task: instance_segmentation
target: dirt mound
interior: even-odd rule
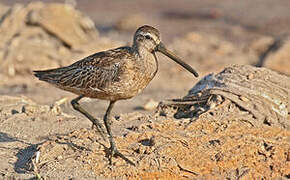
[[[120,158],[114,158],[112,167],[108,164],[107,155],[109,143],[103,140],[96,131],[89,129],[79,129],[64,135],[50,136],[49,140],[39,145],[32,159],[26,169],[32,172],[35,176],[53,179],[64,177],[87,178],[100,177],[106,177],[122,179],[134,179],[138,178],[151,179],[157,178],[164,179],[206,178],[237,179],[242,177],[248,179],[275,178],[288,177],[290,146],[289,141],[290,133],[287,125],[288,107],[289,98],[288,93],[289,78],[263,68],[254,68],[250,66],[235,66],[227,69],[218,74],[207,76],[196,85],[185,98],[161,104],[155,114],[147,115],[136,113],[124,114],[115,119],[112,127],[116,142],[120,150],[136,163],[136,168],[130,165]],[[264,123],[260,116],[266,116],[272,118],[270,122]],[[268,97],[253,92],[264,89]],[[250,110],[242,102],[247,103],[250,108],[253,103],[257,106]],[[281,108],[279,113],[276,109],[278,100]],[[171,116],[169,112],[173,112],[178,119]],[[276,93],[267,94],[270,90]],[[280,112],[286,112],[286,120],[284,114]],[[270,109],[272,113],[268,114]]]
[[[105,49],[114,46],[115,44],[107,39],[103,38],[99,38],[98,33],[92,20],[82,14],[69,5],[55,3],[47,4],[41,2],[37,2],[26,5],[19,5],[19,4],[9,8],[5,13],[1,14],[0,29],[0,62],[1,66],[0,70],[1,74],[13,76],[19,74],[25,74],[30,73],[33,69],[57,67],[66,65],[78,56],[83,56],[94,51]]]
[[[290,146],[287,139],[290,135],[289,131],[278,129],[280,128],[268,127],[263,129],[257,128],[249,128],[249,126],[240,123],[233,118],[227,119],[229,126],[222,128],[213,118],[209,119],[202,118],[195,122],[189,124],[189,120],[183,120],[177,121],[173,119],[169,119],[165,120],[159,117],[153,122],[148,122],[116,138],[116,141],[121,151],[125,153],[130,159],[136,162],[137,166],[133,167],[120,159],[114,159],[114,166],[109,166],[106,156],[107,148],[109,144],[102,141],[95,131],[84,129],[75,131],[66,136],[59,136],[41,145],[38,150],[39,156],[37,161],[34,159],[36,171],[34,171],[42,177],[46,177],[50,179],[58,178],[60,174],[56,173],[65,170],[70,175],[65,177],[74,177],[76,174],[72,172],[76,169],[91,170],[99,177],[106,177],[122,179],[133,179],[137,178],[152,179],[159,178],[163,179],[202,178],[241,178],[252,179],[266,177],[282,177],[287,175],[289,166],[289,150]],[[81,173],[77,175],[81,178]]]

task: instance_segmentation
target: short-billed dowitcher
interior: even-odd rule
[[[111,111],[116,101],[132,98],[143,90],[153,78],[156,74],[158,69],[158,62],[155,53],[158,51],[164,54],[182,66],[197,77],[198,73],[190,66],[177,57],[171,52],[167,50],[161,41],[159,31],[153,27],[145,25],[137,29],[134,36],[132,47],[124,47],[96,53],[78,61],[68,66],[59,68],[40,71],[34,71],[36,77],[43,81],[50,83],[61,89],[75,93],[79,96],[71,101],[73,108],[84,115],[96,126],[103,137],[104,137],[104,132],[102,124],[79,105],[79,100],[85,97],[107,100],[110,102],[103,119],[109,137],[110,145],[109,160],[111,165],[113,156],[119,156],[131,164],[135,164],[119,152],[115,144],[111,130]]]

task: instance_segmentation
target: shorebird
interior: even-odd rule
[[[34,71],[34,75],[41,80],[52,84],[58,88],[80,95],[71,101],[73,108],[81,113],[89,119],[98,130],[103,137],[105,137],[103,127],[101,123],[80,106],[79,101],[84,97],[101,99],[110,101],[103,119],[109,140],[110,144],[109,152],[108,156],[110,165],[112,162],[112,156],[118,156],[134,166],[134,163],[123,155],[117,148],[111,130],[111,111],[116,101],[132,98],[141,92],[155,76],[158,70],[158,62],[155,52],[161,52],[185,68],[195,76],[198,77],[198,73],[194,69],[172,53],[166,49],[161,40],[159,31],[153,27],[145,25],[137,29],[134,36],[132,47],[121,47],[93,54],[78,61],[68,66],[59,68],[40,71]]]

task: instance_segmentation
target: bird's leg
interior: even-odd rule
[[[104,133],[105,135],[105,133],[104,129],[101,123],[95,118],[91,115],[85,110],[82,108],[78,102],[80,100],[85,96],[81,95],[71,101],[71,103],[74,109],[82,114],[88,118],[93,124],[94,125],[96,126],[98,131],[101,135],[104,140],[106,140]]]
[[[112,157],[114,156],[118,156],[120,157],[130,164],[134,166],[136,165],[133,162],[127,158],[121,153],[119,152],[117,148],[114,140],[112,135],[111,128],[111,123],[112,125],[111,118],[111,111],[116,101],[110,101],[109,107],[108,107],[104,116],[104,123],[107,130],[107,132],[109,136],[110,146],[110,151],[109,158],[110,166],[112,163]]]

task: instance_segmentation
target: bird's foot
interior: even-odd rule
[[[112,165],[112,158],[115,157],[119,157],[121,158],[131,165],[135,166],[135,163],[130,160],[124,155],[120,152],[119,151],[116,147],[117,146],[111,146],[109,150],[109,158],[108,156],[109,160],[109,164]]]

